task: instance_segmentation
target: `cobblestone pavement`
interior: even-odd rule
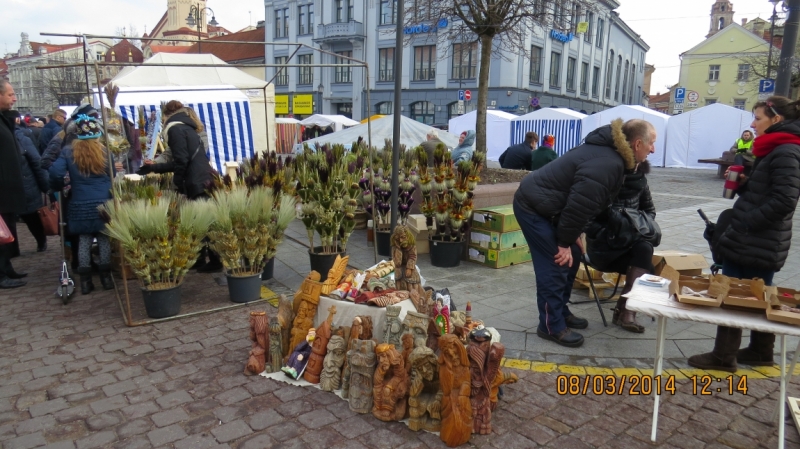
[[[51,238],[49,251],[37,254],[27,230],[21,229],[23,255],[13,261],[18,271],[30,272],[26,288],[0,291],[0,442],[3,448],[313,448],[415,448],[444,447],[435,434],[410,432],[403,423],[384,423],[368,415],[356,415],[334,394],[242,374],[248,351],[247,310],[270,308],[264,304],[130,329],[124,325],[113,292],[95,292],[88,296],[77,295],[66,307],[53,296],[58,276],[57,238]],[[649,442],[653,396],[624,393],[611,395],[559,395],[557,377],[566,374],[612,374],[607,370],[506,360],[521,380],[508,386],[493,419],[494,433],[486,436],[475,435],[465,447],[514,449],[538,447],[567,448],[738,448],[777,448],[777,428],[771,419],[779,392],[777,379],[750,374],[747,394],[711,391],[711,396],[693,395],[691,382],[681,377],[697,373],[677,370],[676,395],[663,395],[657,443]],[[690,207],[687,196],[705,197],[698,204],[710,203],[719,184],[698,182],[687,192],[664,186],[659,193],[684,196],[671,209]],[[296,259],[299,247],[287,244],[275,275],[290,288],[296,287],[289,271],[303,271]],[[787,448],[800,448],[800,437],[790,417],[786,419]],[[438,286],[456,282],[456,277],[430,271]],[[638,369],[626,374],[646,373],[652,359],[640,358]],[[790,384],[789,395],[800,396],[800,382]],[[682,185],[659,180],[657,172],[651,186]],[[513,346],[511,330],[503,331],[504,341]],[[656,196],[659,207],[675,197]],[[548,355],[556,363],[568,362]],[[612,360],[597,364],[616,365]]]

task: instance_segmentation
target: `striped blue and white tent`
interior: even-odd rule
[[[565,108],[544,108],[516,118],[511,123],[511,145],[523,142],[525,134],[530,131],[536,132],[540,138],[539,145],[543,137],[548,134],[555,136],[555,151],[560,156],[569,150],[579,145],[582,140],[582,119],[587,115]]]

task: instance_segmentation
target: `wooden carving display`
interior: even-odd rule
[[[323,370],[320,376],[320,388],[325,391],[332,391],[340,389],[342,370],[346,353],[345,348],[346,343],[343,337],[334,335],[327,344],[327,351],[323,363]]]
[[[377,366],[373,378],[373,404],[372,412],[375,417],[383,421],[399,421],[405,418],[407,406],[407,396],[409,379],[401,353],[397,351],[394,345],[383,343],[376,347]]]
[[[469,441],[472,432],[473,424],[472,409],[470,399],[470,380],[469,361],[465,347],[455,335],[447,334],[439,338],[440,355],[438,359],[440,384],[442,389],[441,420],[440,438],[448,447],[456,447]]]
[[[350,409],[355,412],[364,414],[368,413],[372,410],[373,402],[373,379],[376,362],[375,348],[376,344],[373,340],[357,340],[353,342],[353,348],[348,352],[347,357],[350,371],[349,390],[348,400]]]
[[[401,306],[390,306],[392,305],[386,307],[386,316],[384,330],[383,342],[394,345],[398,349],[401,345],[401,337],[403,333],[402,321],[398,318],[402,309]]]
[[[510,372],[504,371],[498,368],[498,373],[494,380],[491,390],[490,397],[491,410],[493,411],[497,408],[499,387],[504,384],[509,384],[518,382],[519,377],[515,374]]]
[[[337,288],[346,270],[347,264],[349,260],[349,256],[341,257],[341,255],[337,255],[334,263],[328,274],[327,279],[322,283],[321,294],[327,295]]]
[[[504,346],[499,343],[492,343],[490,333],[484,328],[479,328],[470,333],[468,349],[468,353],[470,364],[471,386],[471,403],[473,414],[473,433],[485,435],[491,433],[491,411],[490,396],[492,387],[499,372],[500,365],[504,352]]]
[[[425,346],[428,339],[428,324],[430,320],[428,316],[424,314],[416,312],[408,312],[403,322],[404,332],[412,335],[414,339],[414,347],[420,347]]]
[[[413,350],[407,359],[411,370],[408,406],[409,410],[409,428],[414,431],[425,430],[432,432],[438,432],[441,428],[441,406],[443,394],[439,384],[438,368],[436,355],[430,348],[420,347]]]
[[[324,359],[327,352],[327,346],[329,341],[332,336],[332,321],[336,311],[336,306],[331,306],[328,310],[329,314],[326,320],[316,331],[316,336],[312,346],[312,351],[303,377],[307,381],[313,384],[319,383],[320,379],[320,373],[322,372]]]
[[[280,296],[277,316],[281,329],[281,348],[283,355],[284,363],[287,358],[292,348],[290,344],[290,339],[292,326],[294,319],[293,301],[283,295]]]
[[[252,343],[250,354],[244,372],[245,375],[256,375],[265,371],[269,346],[269,337],[268,322],[266,312],[260,311],[254,311],[250,313],[249,323],[250,321],[250,331],[249,336]]]
[[[314,328],[310,328],[306,338],[294,348],[288,359],[287,364],[283,367],[281,369],[286,375],[294,379],[298,379],[307,365],[309,357],[311,353],[312,345],[316,333]]]
[[[409,362],[409,358],[414,348],[414,339],[412,334],[403,334],[401,338],[402,344],[402,356],[405,362],[407,372],[410,377],[411,371],[411,365]]]
[[[294,301],[294,310],[296,314],[292,325],[290,347],[295,348],[298,344],[302,343],[313,324],[313,319],[316,313],[316,309],[319,302],[319,295],[322,284],[318,282],[320,274],[313,270],[303,283],[299,291],[295,294]]]
[[[426,296],[421,283],[419,274],[416,269],[417,252],[415,238],[409,228],[404,225],[396,226],[391,238],[392,248],[392,260],[396,266],[394,272],[396,289],[416,292],[418,295],[410,295],[418,312],[423,313],[427,313]]]
[[[280,370],[283,361],[282,340],[282,329],[278,317],[271,317],[269,320],[269,363],[267,367],[268,372],[276,372]]]

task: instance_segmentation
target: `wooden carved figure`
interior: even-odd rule
[[[490,395],[493,383],[498,374],[501,360],[504,353],[504,348],[500,343],[491,343],[491,334],[484,328],[479,328],[471,332],[469,338],[468,353],[470,364],[471,386],[471,403],[473,414],[473,433],[486,435],[491,433],[491,412]]]
[[[341,255],[337,255],[334,263],[330,270],[326,279],[322,284],[321,293],[327,295],[337,288],[345,272],[349,260],[349,256],[341,257]]]
[[[414,348],[414,339],[412,334],[403,334],[401,339],[402,343],[402,356],[405,363],[407,373],[408,373],[410,377],[411,372],[411,365],[409,362],[409,358]]]
[[[395,266],[395,285],[397,290],[404,290],[417,293],[417,295],[411,295],[412,301],[416,300],[414,304],[418,312],[425,313],[427,312],[425,300],[426,295],[422,287],[419,274],[416,269],[416,265],[417,255],[415,237],[408,227],[404,225],[396,226],[391,238],[392,250],[392,260]]]
[[[498,368],[498,373],[493,382],[490,394],[490,400],[491,410],[494,411],[497,406],[499,389],[501,385],[506,384],[516,383],[519,379],[516,374],[502,370]],[[500,345],[500,343],[494,343],[492,350],[495,350],[494,346],[495,344]],[[503,352],[504,354],[504,347]]]
[[[320,376],[320,388],[325,391],[332,391],[340,389],[342,369],[346,353],[345,348],[346,343],[343,337],[334,335],[327,344],[327,353],[323,362],[323,370]]]
[[[319,302],[319,293],[322,285],[318,282],[319,274],[313,270],[303,283],[299,291],[295,294],[294,303],[294,308],[296,315],[294,319],[291,331],[291,339],[290,344],[293,349],[304,340],[309,330],[313,325],[313,319],[316,313],[316,309]]]
[[[277,317],[281,328],[281,349],[283,353],[284,363],[287,358],[292,348],[290,345],[291,330],[294,319],[293,301],[289,299],[284,295],[280,295]]]
[[[383,342],[394,345],[397,348],[401,346],[401,337],[403,333],[403,328],[401,320],[399,319],[399,315],[402,309],[401,306],[390,306],[392,305],[386,307],[386,318],[384,330]]]
[[[441,406],[443,393],[439,385],[438,369],[436,356],[430,348],[420,347],[413,350],[408,359],[411,369],[409,393],[409,428],[414,431],[425,430],[432,432],[438,432],[441,428]]]
[[[250,313],[250,337],[252,345],[248,360],[244,372],[245,375],[256,375],[265,371],[269,347],[269,338],[266,312],[260,311],[254,311]]]
[[[428,315],[416,312],[410,312],[407,313],[403,322],[404,332],[412,335],[414,339],[414,347],[420,347],[425,346],[428,339],[428,332],[427,334],[429,319]]]
[[[400,421],[405,417],[407,406],[407,396],[409,379],[401,353],[397,351],[394,345],[383,343],[376,347],[377,366],[373,378],[373,404],[372,412],[375,417],[383,421]]]
[[[322,372],[324,359],[327,352],[327,345],[332,335],[331,327],[333,318],[336,312],[336,306],[331,306],[328,310],[329,314],[326,320],[316,331],[316,336],[312,346],[312,351],[304,375],[305,380],[313,384],[319,383],[320,379],[320,373]]]
[[[282,329],[278,317],[271,317],[269,320],[269,363],[267,367],[268,372],[276,372],[280,370],[283,361],[282,340]]]
[[[473,427],[472,410],[470,399],[470,379],[469,362],[466,349],[457,337],[452,334],[447,334],[439,338],[440,355],[438,359],[440,384],[442,389],[441,420],[440,438],[448,447],[455,447],[465,443],[470,439]]]
[[[376,344],[373,340],[356,340],[353,344],[353,348],[348,352],[347,357],[350,371],[349,390],[348,400],[350,409],[355,412],[364,414],[368,413],[372,410],[373,402],[373,379],[376,362],[375,348]]]
[[[311,344],[313,343],[316,333],[314,328],[310,328],[308,333],[305,339],[293,349],[293,351],[290,355],[286,365],[280,369],[288,376],[296,380],[301,375],[307,364],[312,348]]]

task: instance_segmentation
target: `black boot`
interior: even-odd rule
[[[91,267],[79,267],[78,271],[80,278],[81,294],[86,295],[90,293],[94,290],[94,286],[92,280],[92,272]]]
[[[714,348],[712,352],[693,356],[688,359],[688,364],[693,367],[708,370],[716,370],[734,373],[737,369],[737,352],[741,343],[742,330],[738,328],[732,328],[718,325]]]
[[[612,323],[618,325],[623,329],[630,332],[639,333],[644,333],[644,327],[636,322],[636,312],[630,311],[626,309],[626,298],[621,297],[617,302],[612,319]],[[630,292],[636,280],[643,275],[648,274],[649,271],[638,267],[630,266],[626,274],[625,286],[621,294],[623,296]]]
[[[737,363],[754,366],[774,366],[774,350],[775,334],[767,333],[756,331],[751,331],[750,342],[748,347],[739,350],[736,357]]]
[[[111,266],[108,264],[102,264],[99,266],[100,270],[100,280],[104,290],[109,290],[114,289],[115,286],[112,277],[111,270]]]
[[[222,270],[223,266],[219,257],[215,252],[209,249],[208,254],[209,262],[201,268],[196,271],[199,273],[211,273],[218,272]]]

